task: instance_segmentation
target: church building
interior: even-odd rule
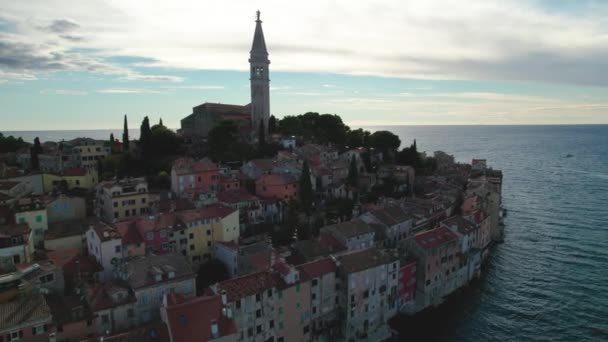
[[[250,66],[250,77],[251,103],[244,105],[237,105],[213,103],[204,103],[193,108],[193,113],[182,119],[180,133],[185,137],[197,142],[206,139],[211,129],[220,122],[224,120],[232,120],[237,123],[241,137],[252,142],[256,139],[262,121],[267,134],[270,114],[269,66],[270,62],[260,19],[260,11],[257,11],[256,26],[249,60]]]

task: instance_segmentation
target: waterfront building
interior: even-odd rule
[[[340,279],[340,293],[339,298],[341,334],[342,340],[349,341],[380,341],[390,338],[391,334],[387,321],[396,314],[398,307],[399,259],[396,251],[370,248],[338,256],[338,272]]]

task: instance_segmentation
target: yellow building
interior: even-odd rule
[[[83,188],[89,190],[94,189],[99,180],[96,169],[91,168],[73,168],[64,170],[62,174],[53,174],[47,173],[43,174],[43,186],[45,192],[49,192],[58,187],[61,186],[61,182],[65,180],[68,189],[79,188]]]
[[[209,207],[198,209],[182,211],[177,213],[178,219],[183,226],[174,227],[174,231],[170,235],[170,245],[172,250],[179,252],[188,257],[191,262],[195,263],[207,261],[211,258],[214,244],[215,241],[230,242],[228,241],[237,242],[240,236],[239,223],[239,210],[221,205],[214,205]]]

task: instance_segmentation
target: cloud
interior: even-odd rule
[[[149,89],[129,88],[112,88],[108,89],[103,89],[95,91],[98,93],[105,94],[132,94],[153,93],[161,93],[161,92]]]
[[[42,94],[66,95],[86,95],[89,93],[86,91],[79,90],[61,89],[46,89],[41,91]]]
[[[165,87],[166,89],[177,90],[175,89],[194,90],[224,90],[225,88],[224,86],[218,85],[192,85],[190,86],[175,86]]]
[[[80,27],[78,24],[72,21],[65,19],[61,19],[57,20],[54,20],[50,25],[42,27],[40,28],[42,29],[49,32],[58,33],[64,33],[72,31]]]
[[[146,81],[159,81],[166,82],[164,81],[171,82],[181,82],[185,79],[182,77],[166,75],[145,75],[134,73],[127,75],[127,79],[131,80]]]

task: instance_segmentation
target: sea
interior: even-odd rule
[[[442,305],[419,316],[397,318],[395,326],[402,341],[608,341],[608,125],[558,125],[554,126],[411,126],[363,127],[368,130],[390,130],[400,137],[403,146],[408,146],[416,138],[418,149],[429,154],[441,150],[454,155],[457,161],[468,162],[473,158],[485,158],[490,166],[503,171],[503,204],[507,211],[504,243],[495,246],[480,278],[450,298]],[[69,139],[79,136],[108,139],[110,132],[117,138],[122,137],[122,129],[113,131],[71,131],[2,132],[6,135],[18,135],[30,142],[37,136],[43,141]],[[137,129],[129,133],[133,138],[138,136]]]

